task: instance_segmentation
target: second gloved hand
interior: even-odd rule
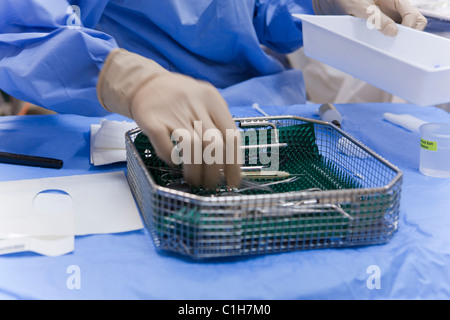
[[[384,35],[394,36],[398,33],[398,28],[395,23],[400,23],[404,25],[415,29],[422,30],[427,26],[427,19],[407,0],[313,0],[314,10],[316,14],[327,15],[341,15],[348,14],[353,16],[367,19],[373,16],[375,20],[379,16],[379,29]]]
[[[168,164],[173,164],[181,158],[174,159],[174,144],[171,139],[177,130],[182,133],[183,147],[189,146],[190,150],[183,148],[183,152],[190,152],[190,156],[183,154],[183,172],[186,182],[198,186],[210,188],[218,184],[224,174],[227,185],[234,187],[239,186],[241,180],[240,165],[240,140],[235,135],[233,143],[226,144],[227,130],[238,130],[229,112],[227,104],[216,89],[211,84],[179,74],[170,72],[153,61],[122,49],[116,49],[110,53],[100,74],[97,89],[99,100],[105,108],[112,112],[121,114],[133,119],[147,136],[153,145],[158,156]],[[214,147],[221,146],[222,158],[216,156],[213,162],[203,158],[203,151],[214,142]],[[211,139],[204,139],[204,135],[209,128],[211,132],[221,133],[219,138],[217,134]]]

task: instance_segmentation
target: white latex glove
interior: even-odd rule
[[[223,173],[227,184],[230,188],[239,186],[241,180],[240,165],[240,139],[235,138],[232,149],[227,150],[226,137],[226,129],[237,130],[236,125],[228,109],[228,105],[219,93],[211,84],[179,74],[170,72],[163,68],[155,62],[139,55],[120,49],[116,49],[110,53],[100,74],[97,89],[99,101],[107,110],[124,115],[134,120],[151,142],[158,156],[168,164],[173,164],[173,155],[174,145],[170,137],[176,129],[185,129],[190,133],[191,141],[191,163],[183,162],[183,172],[185,180],[190,184],[211,188],[218,184]],[[222,134],[223,159],[220,163],[207,164],[203,158],[203,151],[211,142],[203,142],[203,134],[208,129],[218,129]],[[194,159],[194,136],[201,142],[202,154],[200,159]],[[233,152],[234,162],[226,161],[227,152]],[[202,132],[198,132],[200,127],[194,125],[194,121],[201,121]]]
[[[348,14],[357,17],[368,19],[378,14],[380,18],[380,30],[384,35],[395,36],[399,30],[396,23],[400,23],[404,25],[415,29],[422,30],[427,26],[427,19],[407,0],[313,0],[314,10],[316,14],[325,15],[341,15]]]

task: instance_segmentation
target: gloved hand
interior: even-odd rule
[[[380,19],[380,30],[384,35],[394,36],[398,33],[398,28],[395,23],[400,23],[404,25],[415,29],[422,30],[427,26],[427,19],[407,0],[313,0],[314,10],[316,14],[329,15],[341,15],[348,14],[353,16],[367,19],[373,15],[379,15]]]
[[[139,55],[120,49],[116,49],[110,53],[100,74],[97,89],[99,101],[107,110],[126,116],[134,120],[153,145],[158,156],[167,163],[173,165],[176,161],[172,158],[174,147],[171,137],[176,129],[182,129],[190,133],[191,155],[190,162],[184,154],[183,170],[184,178],[188,183],[209,188],[216,186],[224,174],[227,185],[231,187],[238,187],[241,181],[240,164],[240,139],[234,138],[232,149],[226,143],[226,129],[237,130],[235,123],[228,109],[228,105],[215,88],[211,84],[179,74],[170,72],[163,68],[155,62]],[[223,161],[219,160],[212,164],[203,157],[203,150],[212,142],[217,146],[219,142],[223,148]],[[221,130],[222,135],[222,141],[203,142],[203,133],[209,129]],[[201,146],[201,159],[194,159],[196,144]],[[234,154],[234,162],[227,161],[226,155]],[[194,121],[201,121],[201,130],[199,125],[194,125]],[[199,140],[194,141],[194,136]]]

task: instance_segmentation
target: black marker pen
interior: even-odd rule
[[[18,165],[31,166],[47,168],[60,169],[63,165],[63,160],[48,158],[33,156],[18,154],[4,152],[0,152],[0,162],[3,163],[14,164]]]

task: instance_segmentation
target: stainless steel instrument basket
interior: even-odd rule
[[[150,170],[148,163],[157,156],[149,150],[140,150],[136,145],[136,138],[143,133],[137,128],[126,133],[127,173],[128,181],[146,226],[150,233],[157,248],[198,259],[261,254],[297,250],[358,246],[387,243],[397,230],[402,179],[402,172],[380,156],[334,125],[321,121],[292,116],[234,118],[244,137],[264,133],[269,143],[261,144],[261,138],[253,145],[243,137],[243,147],[248,156],[250,149],[256,148],[255,156],[275,154],[275,148],[284,160],[279,163],[279,170],[296,177],[295,183],[291,178],[277,179],[272,192],[244,192],[202,193],[171,188],[155,170]],[[260,158],[251,164],[260,167]],[[264,185],[264,181],[253,182]],[[247,162],[253,159],[246,157]]]

